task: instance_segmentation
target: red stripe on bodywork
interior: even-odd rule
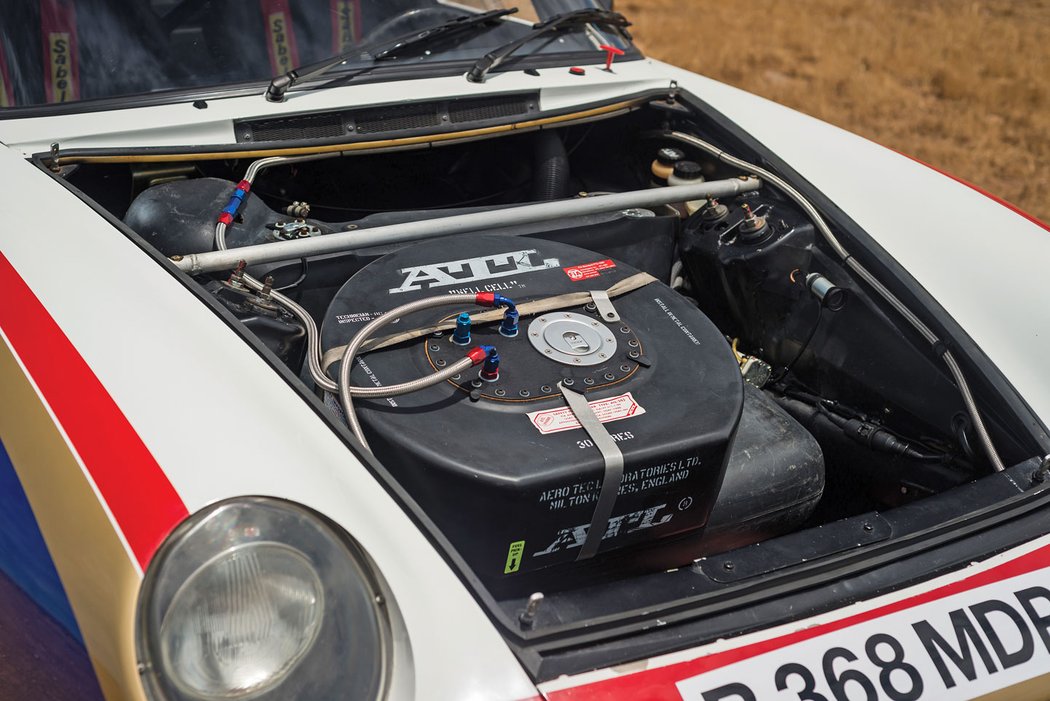
[[[648,701],[682,701],[676,683],[703,673],[797,643],[970,590],[1029,573],[1050,566],[1050,545],[1036,550],[967,578],[944,585],[933,590],[844,618],[736,648],[649,670],[557,691],[548,692],[545,696],[550,701],[623,701],[627,699],[644,699]]]
[[[970,182],[923,161],[915,157],[905,153],[891,149],[901,155],[955,181],[979,193],[1001,205],[1040,227],[1050,232],[1050,226],[1041,220],[1010,202],[1003,199]]]
[[[5,256],[0,254],[0,326],[90,474],[137,560],[143,569],[168,533],[189,514],[187,509],[162,470],[119,408],[83,358]]]

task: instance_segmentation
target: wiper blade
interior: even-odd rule
[[[417,49],[432,44],[435,40],[475,27],[495,22],[505,16],[519,12],[517,7],[495,10],[476,15],[464,15],[443,24],[392,40],[389,46],[379,51],[371,50],[367,52],[377,61],[392,58],[396,54],[406,49],[413,48]]]
[[[477,61],[468,73],[468,80],[479,83],[484,82],[487,73],[498,66],[510,55],[526,44],[543,35],[558,30],[590,24],[595,24],[617,28],[629,41],[632,37],[626,28],[632,24],[621,13],[594,8],[587,8],[556,15],[533,25],[532,31],[526,35],[493,50]]]
[[[305,66],[295,68],[284,74],[274,77],[267,88],[265,96],[268,101],[281,102],[289,89],[297,83],[317,77],[348,60],[366,55],[377,61],[391,58],[397,53],[407,48],[419,48],[441,38],[470,29],[495,22],[508,15],[518,12],[518,7],[513,7],[476,14],[465,14],[443,23],[391,39],[371,43]]]

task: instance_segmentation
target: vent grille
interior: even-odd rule
[[[319,116],[300,117],[262,121],[253,123],[251,129],[253,141],[277,141],[300,140],[328,138],[338,137],[344,133],[343,122],[340,114],[328,114]]]
[[[462,101],[452,103],[449,110],[449,116],[452,123],[480,121],[523,114],[527,113],[529,109],[529,101],[523,96],[502,97],[480,100]]]
[[[238,142],[279,142],[348,139],[355,135],[368,136],[413,131],[432,133],[461,129],[463,124],[479,124],[528,115],[537,111],[538,93],[516,93],[516,94],[464,99],[450,99],[419,103],[396,104],[326,113],[293,116],[235,123]]]
[[[435,103],[426,104],[389,107],[358,113],[356,119],[358,133],[365,134],[400,131],[438,126],[442,123],[439,113],[439,105]]]

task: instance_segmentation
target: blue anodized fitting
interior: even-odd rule
[[[465,312],[458,316],[455,330],[452,337],[452,342],[458,345],[468,345],[471,341],[471,318],[469,314]]]
[[[482,366],[479,377],[486,382],[496,382],[499,378],[499,370],[500,358],[498,352],[493,346],[484,347],[487,351],[487,356]]]
[[[506,337],[514,337],[518,335],[519,327],[519,312],[514,308],[510,308],[505,311],[498,333]]]

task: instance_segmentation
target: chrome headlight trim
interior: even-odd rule
[[[278,699],[383,699],[389,686],[392,636],[380,578],[366,553],[347,533],[322,516],[298,504],[268,497],[242,497],[215,503],[190,516],[172,532],[151,561],[140,589],[135,628],[135,641],[140,673],[148,698],[157,701],[274,701]],[[187,679],[186,667],[172,669],[171,641],[164,650],[163,639],[174,628],[194,643],[188,646],[204,664],[205,674]],[[216,679],[237,678],[226,665],[237,654],[258,668],[244,674],[257,682],[234,684],[224,691],[207,685]],[[308,623],[300,633],[310,638],[301,645],[290,639],[288,625],[276,611],[283,610],[287,619],[288,603],[300,614],[289,618]],[[192,587],[214,580],[235,588],[238,596],[202,597]],[[171,621],[171,609],[186,595],[195,603],[195,620]],[[283,633],[278,645],[269,645],[265,635],[254,635],[270,624]],[[319,623],[308,631],[310,606],[319,606]],[[262,553],[246,568],[233,561]],[[315,595],[309,593],[313,576],[322,587]],[[229,580],[221,568],[242,573]],[[260,585],[243,597],[245,584]],[[276,659],[267,677],[266,659]],[[283,649],[285,657],[274,655],[274,647]],[[209,657],[200,650],[220,650]],[[244,625],[260,627],[245,632]]]

